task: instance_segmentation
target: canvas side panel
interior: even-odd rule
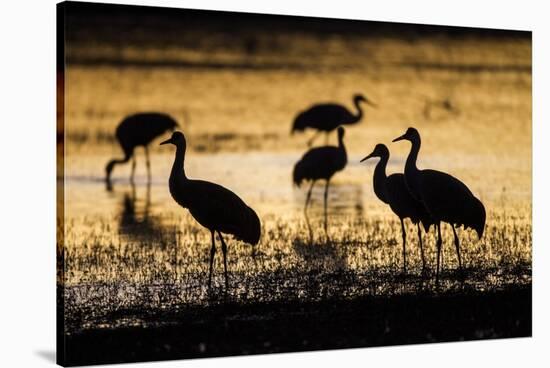
[[[64,208],[64,140],[65,84],[65,3],[61,3],[56,5],[56,106],[57,116],[56,119],[56,176],[57,180],[56,187],[57,226],[56,265],[57,270],[56,285],[56,301],[57,305],[56,326],[56,360],[58,365],[65,365],[65,326],[64,303],[64,272],[65,266],[64,255],[65,251],[64,246],[65,233]]]

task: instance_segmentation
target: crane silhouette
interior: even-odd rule
[[[408,128],[405,134],[392,141],[407,140],[411,142],[411,149],[405,164],[405,182],[412,195],[423,203],[433,219],[438,232],[437,247],[437,258],[436,281],[439,277],[440,259],[442,242],[441,233],[441,222],[446,222],[450,224],[453,230],[455,246],[460,270],[462,270],[462,262],[460,254],[460,244],[456,228],[461,226],[475,230],[480,239],[483,235],[486,218],[486,211],[481,201],[475,197],[467,186],[455,177],[439,171],[426,169],[421,170],[417,168],[416,163],[421,144],[420,133],[414,128]]]
[[[208,286],[211,287],[212,269],[215,252],[215,233],[217,232],[222,245],[225,281],[226,289],[228,285],[227,264],[227,246],[221,233],[231,234],[237,239],[253,245],[258,244],[261,233],[261,226],[260,221],[255,211],[248,206],[235,193],[217,184],[200,180],[193,180],[186,177],[184,166],[186,147],[186,140],[183,133],[177,131],[172,134],[171,138],[160,144],[172,144],[176,146],[175,158],[169,180],[169,190],[174,200],[181,206],[187,208],[196,221],[211,232],[211,240],[212,244],[210,253]]]
[[[423,270],[425,270],[426,266],[421,233],[420,222],[427,233],[433,222],[429,214],[423,204],[411,195],[406,185],[404,175],[400,173],[386,175],[386,169],[390,154],[388,148],[383,144],[377,144],[372,152],[359,162],[363,162],[371,158],[378,157],[379,160],[374,171],[373,180],[373,186],[376,196],[383,202],[389,205],[392,211],[399,217],[401,224],[403,251],[403,272],[407,273],[406,248],[406,232],[404,224],[404,219],[409,218],[417,227],[417,231],[421,255]]]
[[[377,106],[361,94],[356,94],[353,98],[354,105],[357,110],[357,114],[354,114],[340,104],[328,103],[316,104],[298,114],[293,123],[291,134],[298,131],[303,131],[307,128],[318,130],[308,142],[309,147],[320,132],[325,132],[328,141],[328,134],[342,125],[349,125],[358,123],[363,118],[363,111],[360,103],[363,102],[375,107]]]
[[[327,200],[329,187],[331,178],[335,173],[344,169],[347,163],[347,155],[343,140],[345,133],[344,127],[338,127],[338,146],[326,146],[313,148],[306,152],[300,160],[295,164],[293,172],[293,182],[299,187],[304,180],[310,180],[311,184],[307,194],[304,210],[307,219],[307,208],[311,198],[311,192],[316,181],[322,179],[326,180],[324,195],[324,225],[325,233],[328,238],[327,211]]]
[[[128,116],[121,121],[117,127],[115,133],[116,138],[124,153],[124,157],[119,159],[113,159],[108,162],[106,166],[106,183],[109,190],[111,187],[111,175],[115,165],[126,163],[132,158],[132,162],[131,181],[133,181],[136,164],[134,150],[137,146],[143,146],[145,150],[147,170],[149,180],[151,179],[150,162],[148,150],[148,145],[156,138],[160,136],[167,131],[172,131],[179,125],[173,118],[166,114],[153,112],[148,113],[139,113]]]

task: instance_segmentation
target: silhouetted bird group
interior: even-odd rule
[[[404,219],[409,218],[417,227],[423,270],[426,268],[426,264],[421,235],[420,222],[427,233],[433,222],[429,213],[423,204],[419,200],[415,199],[408,189],[404,175],[400,173],[386,175],[386,168],[390,155],[388,148],[383,144],[376,144],[374,151],[360,161],[362,162],[371,158],[378,157],[379,161],[375,169],[373,177],[373,188],[376,195],[381,201],[389,205],[391,209],[399,218],[401,223],[403,252],[403,271],[407,272],[406,251],[406,232],[404,223]]]
[[[421,144],[420,133],[414,128],[410,128],[393,142],[404,140],[411,142],[411,149],[405,164],[404,173],[385,174],[390,154],[385,144],[377,144],[372,152],[360,161],[375,158],[379,159],[373,174],[373,189],[378,199],[387,204],[400,220],[402,236],[403,256],[403,272],[407,273],[406,230],[404,220],[408,218],[416,225],[423,269],[427,270],[420,223],[428,233],[433,224],[437,230],[437,257],[436,280],[439,280],[440,260],[442,243],[441,222],[449,223],[453,230],[455,246],[460,270],[462,270],[462,261],[460,253],[460,242],[455,228],[462,226],[475,230],[481,239],[485,227],[486,213],[483,205],[462,182],[450,175],[439,171],[417,168],[416,163]],[[187,144],[183,133],[177,131],[160,145],[171,144],[177,148],[169,179],[169,190],[176,203],[189,210],[194,219],[211,232],[208,285],[211,285],[213,262],[216,251],[215,236],[218,235],[223,255],[225,284],[228,288],[227,255],[228,249],[222,234],[231,234],[236,239],[252,245],[258,244],[261,236],[261,222],[256,212],[234,193],[220,185],[205,181],[190,179],[186,176],[184,164]],[[319,180],[325,180],[324,199],[324,232],[329,239],[327,205],[330,182],[333,176],[347,166],[348,158],[344,142],[345,130],[342,125],[356,124],[364,117],[360,102],[376,105],[359,93],[352,98],[358,114],[353,114],[341,105],[331,103],[315,105],[297,115],[292,125],[292,133],[310,128],[318,130],[316,134],[309,142],[309,146],[318,133],[323,132],[327,134],[336,129],[338,134],[338,146],[327,145],[309,149],[295,165],[293,171],[293,183],[299,187],[304,180],[311,182],[306,197],[304,212],[307,221],[307,211],[315,183]],[[115,165],[128,162],[133,157],[131,177],[132,183],[135,169],[135,148],[142,145],[145,149],[149,181],[151,177],[148,146],[154,139],[166,132],[175,130],[179,124],[169,115],[159,113],[140,113],[126,117],[116,129],[116,137],[124,153],[124,158],[110,160],[106,167],[106,183],[111,189],[111,174]]]
[[[456,227],[471,228],[477,232],[479,239],[483,235],[486,218],[485,208],[479,199],[474,196],[464,183],[450,175],[442,172],[427,169],[421,170],[417,168],[416,163],[421,143],[420,135],[415,128],[408,128],[405,134],[393,140],[393,142],[407,140],[411,142],[411,149],[405,164],[404,174],[393,174],[386,177],[385,170],[389,157],[389,152],[386,146],[382,144],[378,144],[372,153],[360,161],[375,157],[381,158],[374,172],[373,187],[378,198],[389,205],[393,212],[400,218],[401,222],[403,241],[403,268],[406,273],[406,234],[403,220],[408,217],[417,225],[423,268],[424,270],[426,265],[419,223],[422,223],[427,233],[431,225],[435,225],[438,234],[437,243],[437,256],[436,281],[439,277],[442,240],[441,235],[441,222],[446,222],[450,224],[453,230],[455,245],[459,266],[462,271],[462,262],[460,254],[460,244],[456,231]]]
[[[437,242],[437,258],[436,279],[439,275],[440,259],[442,242],[441,233],[441,222],[446,222],[450,224],[453,230],[455,246],[460,269],[462,269],[462,262],[460,254],[460,244],[456,231],[456,227],[470,228],[476,231],[480,239],[483,235],[486,218],[486,211],[480,200],[475,197],[465,184],[453,176],[439,171],[427,169],[421,170],[417,168],[416,163],[421,144],[420,133],[414,128],[408,128],[405,134],[392,141],[408,140],[411,144],[411,149],[406,161],[404,174],[407,188],[412,196],[423,204],[436,226],[438,235]]]

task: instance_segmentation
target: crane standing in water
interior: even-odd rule
[[[357,110],[357,114],[354,114],[340,104],[330,103],[316,104],[298,114],[293,123],[291,134],[297,131],[303,131],[307,128],[311,128],[317,130],[314,136],[308,141],[309,147],[320,132],[325,132],[328,141],[328,134],[342,125],[349,125],[358,123],[363,117],[363,111],[360,103],[363,102],[374,107],[377,106],[361,94],[356,94],[353,98],[354,105]]]
[[[160,144],[172,144],[176,146],[175,158],[169,180],[169,190],[174,200],[183,208],[187,208],[196,221],[211,232],[211,240],[212,244],[210,254],[208,286],[211,287],[212,269],[215,252],[215,233],[217,232],[222,245],[225,281],[226,289],[228,285],[227,264],[227,246],[221,233],[232,234],[235,238],[255,246],[259,241],[261,233],[261,226],[259,218],[253,209],[248,206],[233,192],[217,184],[200,180],[193,180],[186,177],[184,166],[186,147],[186,140],[183,133],[175,131],[170,138]]]
[[[446,173],[434,170],[425,169],[421,170],[417,168],[416,163],[421,144],[421,138],[416,128],[408,128],[405,134],[393,140],[393,142],[404,140],[411,142],[411,149],[407,158],[404,172],[406,185],[413,196],[422,202],[433,219],[438,232],[437,247],[437,260],[436,281],[439,277],[440,259],[442,242],[440,225],[442,221],[450,224],[453,230],[455,246],[460,270],[462,270],[462,262],[460,252],[460,243],[455,227],[473,228],[477,233],[479,239],[483,236],[486,218],[486,211],[481,201],[475,197],[466,185],[456,178]]]
[[[311,185],[307,194],[304,212],[307,217],[307,208],[310,200],[313,187],[316,181],[322,179],[326,180],[324,196],[324,225],[325,233],[328,238],[327,211],[327,200],[329,187],[331,178],[335,173],[344,169],[347,164],[347,155],[343,140],[345,132],[344,127],[338,127],[338,146],[326,146],[313,148],[306,152],[300,160],[296,164],[293,171],[293,181],[298,187],[305,180],[311,180]]]
[[[389,205],[391,209],[399,218],[401,223],[403,250],[403,272],[407,273],[406,248],[406,232],[404,224],[404,219],[409,218],[417,227],[417,231],[421,255],[423,270],[426,270],[426,265],[423,247],[420,223],[422,223],[426,232],[428,232],[430,227],[433,223],[432,219],[422,203],[414,198],[410,193],[405,183],[405,179],[403,174],[397,173],[386,176],[386,169],[390,154],[388,148],[383,144],[377,144],[372,152],[360,161],[361,162],[376,157],[380,159],[375,167],[373,178],[373,188],[376,195],[381,201]]]
[[[128,116],[122,120],[116,129],[115,136],[124,153],[124,157],[120,159],[113,159],[108,162],[106,166],[106,182],[109,189],[111,186],[111,175],[115,165],[126,163],[132,158],[132,168],[130,180],[133,181],[136,164],[135,155],[134,151],[136,147],[143,146],[145,150],[147,170],[149,181],[151,178],[150,163],[148,146],[153,140],[166,132],[175,130],[178,124],[173,118],[166,114],[151,112],[149,113],[139,113]]]

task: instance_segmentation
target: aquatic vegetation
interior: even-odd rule
[[[458,265],[453,248],[452,229],[444,227],[443,268],[440,288],[436,289],[432,278],[422,277],[419,247],[411,246],[409,250],[409,276],[401,275],[400,223],[390,217],[370,220],[344,216],[331,223],[331,241],[327,243],[321,231],[311,242],[305,221],[268,220],[264,222],[262,240],[256,248],[235,242],[229,248],[228,268],[231,286],[225,295],[222,273],[214,274],[213,291],[207,289],[208,261],[210,242],[209,233],[194,223],[186,214],[165,219],[166,229],[132,240],[120,233],[104,219],[95,219],[95,229],[86,236],[66,239],[65,262],[65,307],[70,327],[78,329],[97,324],[139,324],[131,314],[123,321],[103,321],[102,316],[130,309],[144,311],[176,309],[184,305],[208,305],[219,300],[247,303],[289,301],[312,301],[330,298],[352,298],[371,295],[396,295],[457,289],[490,290],[505,288],[509,285],[531,284],[531,229],[529,211],[514,215],[490,213],[485,237],[478,242],[474,233],[464,235],[463,258],[467,277],[463,280],[455,271]],[[424,235],[426,256],[430,269],[435,268],[435,235],[433,231]],[[220,271],[223,266],[219,256],[213,266]],[[410,242],[414,244],[415,232],[410,232]],[[73,224],[67,224],[67,234],[71,233]],[[322,216],[318,216],[313,222],[322,223]]]

